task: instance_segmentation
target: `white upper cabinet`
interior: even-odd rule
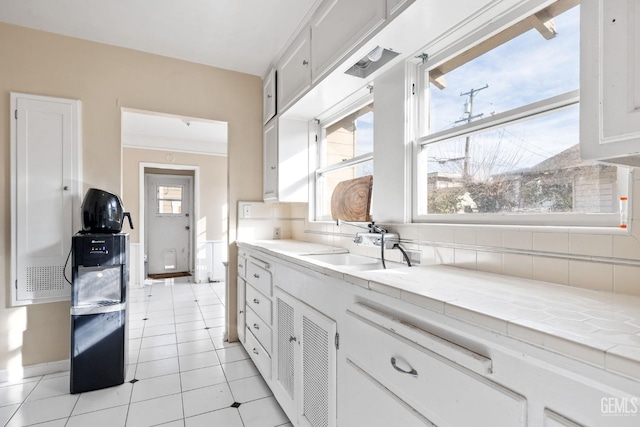
[[[264,127],[263,198],[265,202],[308,202],[308,186],[309,164],[308,154],[309,144],[309,126],[307,121],[283,118],[279,116]]]
[[[580,133],[582,158],[592,160],[601,160],[622,165],[640,166],[640,6],[635,1],[621,0],[596,0],[581,3],[581,22],[586,31],[581,31],[581,128]]]
[[[277,107],[279,112],[282,112],[296,100],[308,89],[311,87],[311,64],[310,66],[311,55],[310,30],[306,27],[298,36],[283,56],[278,64],[277,81]]]
[[[263,82],[263,124],[266,124],[276,113],[276,71],[273,67],[269,72],[265,78]]]
[[[327,0],[314,15],[311,21],[311,67],[313,82],[318,80],[359,43],[364,40],[386,20],[386,0]]]
[[[263,199],[266,201],[275,201],[278,197],[278,145],[277,124],[277,120],[275,120],[264,127],[263,142]]]
[[[387,19],[393,19],[397,15],[403,11],[406,7],[416,0],[387,0]]]

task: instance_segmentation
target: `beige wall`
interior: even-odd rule
[[[195,220],[197,227],[197,240],[226,240],[227,164],[227,157],[210,155],[131,148],[124,148],[122,158],[123,188],[121,193],[124,206],[131,214],[134,221],[134,230],[127,230],[131,236],[131,242],[140,242],[139,229],[136,225],[143,221],[139,214],[139,184],[140,163],[151,163],[199,167],[200,203],[200,208]],[[170,153],[171,163],[166,159]],[[153,173],[162,173],[160,170]]]
[[[21,366],[66,359],[69,353],[69,303],[53,303],[9,309],[10,191],[9,160],[9,91],[82,100],[83,176],[85,188],[96,187],[119,193],[121,188],[121,134],[120,123],[122,107],[223,121],[228,122],[228,188],[230,259],[230,303],[235,307],[235,271],[236,201],[261,199],[262,173],[261,79],[258,77],[168,58],[4,24],[0,24],[0,127],[2,131],[0,157],[0,281],[6,292],[0,292],[0,373],[5,370],[19,370]]]

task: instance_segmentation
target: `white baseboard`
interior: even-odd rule
[[[10,381],[14,381],[27,378],[51,374],[61,372],[69,371],[70,367],[70,359],[27,366],[16,369],[6,370],[0,370],[0,383]]]

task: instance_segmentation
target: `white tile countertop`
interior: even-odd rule
[[[396,265],[391,269],[370,271],[365,268],[355,271],[349,267],[330,265],[313,260],[307,255],[327,253],[347,253],[345,249],[311,243],[289,240],[264,240],[238,243],[307,268],[395,298],[472,323],[598,366],[604,369],[640,380],[640,297],[584,289],[503,275],[481,272],[442,265],[410,267]]]

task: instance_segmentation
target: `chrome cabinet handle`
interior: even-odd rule
[[[267,94],[267,98],[272,98],[272,95],[271,94]]]
[[[241,264],[238,264],[239,269],[240,268],[244,268],[245,267]]]
[[[297,341],[296,337],[292,336],[290,336],[289,341],[290,342],[295,342]]]
[[[303,66],[305,66],[309,64],[309,62],[307,60],[303,60],[302,63]]]
[[[239,314],[243,314],[244,312],[245,311],[241,310],[240,309]]]
[[[418,377],[418,373],[415,369],[411,368],[412,369],[408,371],[401,368],[397,366],[395,357],[391,357],[390,361],[393,368],[397,371],[402,373],[411,375],[416,378]]]
[[[259,325],[255,323],[254,322],[253,327],[254,329],[259,330]]]
[[[254,348],[253,347],[252,352],[257,355],[259,354],[256,348]]]
[[[259,304],[259,300],[256,298],[254,298],[253,301],[255,304]]]
[[[254,273],[253,277],[257,279],[261,278],[260,277],[259,274],[255,273]]]
[[[275,170],[276,168],[276,166],[271,166],[271,168],[270,166],[271,170]]]

